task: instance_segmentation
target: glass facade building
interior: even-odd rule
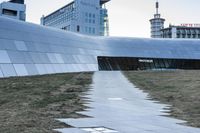
[[[76,32],[78,33],[90,35],[94,35],[107,36],[108,34],[108,15],[107,10],[104,5],[111,0],[75,0],[63,7],[48,15],[41,18],[41,24],[47,26],[53,27],[61,29],[68,31]]]
[[[132,38],[108,37],[91,36],[83,35],[71,32],[68,32],[54,28],[41,26],[4,17],[0,17],[0,77],[36,75],[71,72],[97,71],[100,70],[135,70],[158,69],[200,69],[200,40],[194,39],[187,40],[179,39],[154,39]]]

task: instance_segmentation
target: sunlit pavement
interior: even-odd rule
[[[56,130],[65,133],[117,133],[115,132],[124,133],[200,133],[200,129],[179,125],[184,122],[184,121],[162,116],[167,114],[166,112],[169,107],[168,105],[159,104],[158,102],[148,100],[147,94],[143,92],[130,83],[123,75],[121,72],[95,72],[93,79],[93,83],[91,86],[91,90],[87,96],[92,101],[87,104],[90,108],[86,111],[78,113],[93,117],[92,118],[72,119],[58,119],[61,121],[74,127],[75,128],[58,129]]]

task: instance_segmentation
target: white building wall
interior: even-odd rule
[[[177,38],[177,31],[176,27],[172,27],[172,38]]]
[[[167,28],[161,30],[162,34],[162,38],[183,38],[190,39],[188,38],[193,39],[200,39],[200,28],[198,27],[187,27],[175,26],[171,26]]]
[[[26,5],[22,4],[7,2],[2,2],[0,5],[0,15],[3,16],[11,18],[25,21],[26,19],[26,12],[25,14],[26,10]],[[11,10],[16,11],[17,11],[17,15],[15,16],[7,15],[3,14],[3,9]]]

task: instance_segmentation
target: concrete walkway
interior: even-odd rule
[[[124,133],[200,133],[200,129],[184,126],[176,123],[184,123],[184,121],[162,116],[168,114],[164,112],[170,106],[159,104],[154,101],[147,100],[147,94],[143,92],[134,86],[125,78],[121,72],[97,72],[94,74],[93,81],[92,89],[87,97],[91,98],[91,102],[86,105],[92,108],[88,110],[80,113],[91,117],[93,118],[73,119],[59,119],[59,120],[76,128],[60,129],[56,130],[65,133],[117,133],[115,132]]]

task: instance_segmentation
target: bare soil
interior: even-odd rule
[[[160,102],[172,105],[171,112],[170,112],[173,117],[188,121],[188,125],[195,127],[200,127],[200,71],[184,71],[179,70],[175,71],[142,71],[124,72],[124,73],[132,83],[133,83],[141,89],[149,93],[149,96],[154,100],[160,101]]]
[[[0,79],[0,133],[55,133],[52,129],[59,128],[65,128],[71,126],[59,122],[54,119],[57,118],[74,118],[87,117],[76,113],[78,111],[82,111],[88,108],[82,104],[87,103],[88,99],[83,99],[84,92],[87,92],[92,81],[92,73],[72,73],[70,74],[61,74],[40,76]]]

